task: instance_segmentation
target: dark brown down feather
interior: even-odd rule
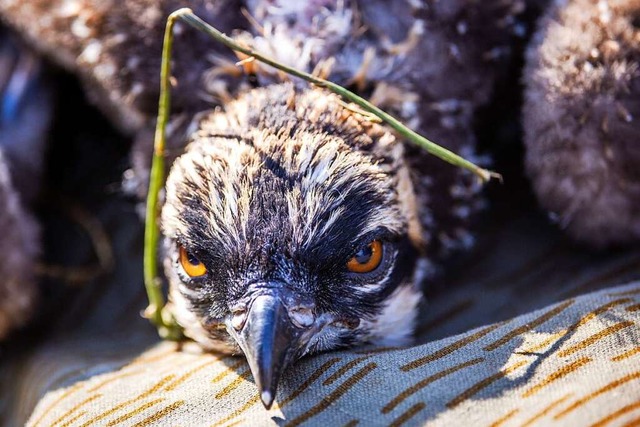
[[[599,247],[640,241],[640,0],[599,1],[591,0],[574,0],[569,2],[556,2],[539,23],[539,30],[530,47],[524,77],[526,94],[523,117],[527,152],[526,160],[527,168],[540,203],[574,239]]]
[[[0,253],[3,257],[0,261],[0,323],[0,340],[4,338],[8,333],[19,326],[23,326],[31,315],[34,308],[37,295],[34,266],[39,250],[39,228],[34,218],[26,209],[22,201],[22,197],[16,190],[10,175],[7,157],[0,148],[0,213],[0,229],[2,233],[0,240]]]

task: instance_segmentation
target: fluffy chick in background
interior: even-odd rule
[[[37,192],[44,152],[44,144],[50,119],[50,95],[42,80],[39,60],[12,37],[2,31],[0,37],[0,243],[0,340],[14,329],[25,324],[33,311],[38,295],[34,268],[39,252],[39,228],[29,208]]]
[[[574,239],[596,247],[635,243],[640,242],[640,0],[574,0],[554,2],[540,21],[538,31],[529,47],[524,77],[526,87],[523,120],[527,152],[526,164],[535,191],[543,207],[551,212],[561,226]]]

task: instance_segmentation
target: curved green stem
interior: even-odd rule
[[[144,256],[144,281],[149,303],[144,315],[156,326],[161,337],[171,339],[178,339],[181,335],[180,329],[171,315],[165,308],[165,301],[162,289],[162,282],[157,273],[158,269],[158,259],[157,252],[159,236],[158,218],[159,210],[158,202],[159,194],[165,178],[165,154],[166,128],[169,116],[170,106],[170,64],[173,36],[173,27],[177,18],[175,12],[167,20],[164,37],[161,64],[160,93],[158,114],[155,133],[154,146],[147,199],[145,225]]]
[[[356,104],[365,110],[378,117],[385,122],[403,137],[443,160],[452,164],[469,170],[478,176],[484,183],[493,178],[500,178],[499,174],[482,168],[441,146],[431,141],[405,126],[399,120],[347,89],[333,82],[314,76],[309,73],[290,67],[239,44],[231,38],[205,22],[186,7],[175,12],[170,16],[180,19],[195,28],[209,35],[233,50],[244,54],[266,64],[307,81],[317,86],[324,87],[344,98]]]

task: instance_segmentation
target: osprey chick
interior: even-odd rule
[[[418,209],[403,144],[382,127],[347,109],[337,97],[319,89],[297,90],[290,85],[275,85],[252,91],[202,119],[185,153],[175,161],[168,178],[162,221],[166,252],[164,266],[170,282],[170,295],[178,322],[185,328],[185,333],[208,349],[246,354],[266,407],[272,404],[278,380],[286,366],[303,355],[369,342],[402,345],[412,333],[420,297],[419,276],[427,262],[420,262],[424,247]]]

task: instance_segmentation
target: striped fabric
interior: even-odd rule
[[[39,403],[28,421],[27,426],[129,426],[174,425],[189,426],[282,425],[290,427],[302,425],[340,426],[401,425],[460,425],[489,426],[580,425],[607,426],[640,425],[640,282],[568,299],[525,315],[410,348],[355,349],[351,351],[325,354],[300,361],[283,379],[274,408],[268,412],[262,407],[245,359],[202,354],[190,343],[179,349],[175,343],[159,343],[120,367],[50,391]]]

